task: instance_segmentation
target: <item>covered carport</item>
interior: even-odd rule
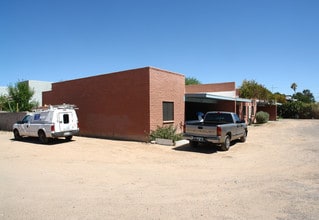
[[[197,116],[198,112],[205,113],[209,111],[223,111],[236,112],[242,120],[244,120],[248,123],[251,117],[253,110],[252,102],[250,99],[238,98],[236,97],[222,96],[211,93],[186,93],[185,96],[185,121],[194,120],[198,120]]]

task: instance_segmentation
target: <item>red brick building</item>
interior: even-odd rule
[[[278,106],[277,102],[276,104],[260,102],[257,102],[257,107],[258,111],[263,111],[268,113],[269,115],[269,120],[272,121],[276,121],[277,119],[277,104]]]
[[[156,129],[157,126],[172,125],[177,128],[177,132],[182,132],[182,128],[185,121],[197,119],[196,112],[219,111],[228,111],[235,112],[248,123],[253,120],[256,110],[256,102],[249,99],[238,98],[236,90],[235,82],[194,85],[185,86],[185,79],[184,75],[150,67],[136,69],[123,71],[61,82],[53,83],[51,91],[43,92],[42,103],[47,104],[59,104],[66,103],[75,104],[79,108],[77,111],[80,124],[80,134],[86,136],[101,137],[130,140],[147,141],[151,131]]]
[[[72,80],[68,81],[53,83],[51,91],[43,92],[43,104],[52,104],[71,103],[77,105],[79,109],[77,111],[80,124],[80,134],[86,136],[103,137],[119,139],[146,141],[151,130],[155,130],[159,126],[170,124],[174,125],[180,133],[184,120],[184,107],[185,79],[184,75],[174,73],[150,67],[136,69]]]

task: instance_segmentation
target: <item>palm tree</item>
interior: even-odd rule
[[[291,89],[295,90],[294,91],[295,94],[297,88],[297,84],[296,83],[292,83],[291,85]]]

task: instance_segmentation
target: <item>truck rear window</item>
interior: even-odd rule
[[[224,123],[233,123],[233,120],[231,115],[229,114],[218,113],[214,113],[212,114],[207,114],[205,118],[205,121],[203,122],[208,123],[216,124],[219,123],[217,124]]]
[[[63,122],[64,124],[68,124],[69,122],[69,115],[68,114],[64,114],[63,117]]]

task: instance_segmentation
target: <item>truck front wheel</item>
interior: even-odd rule
[[[230,147],[230,136],[228,135],[226,135],[224,142],[223,144],[222,142],[220,149],[223,151],[228,151]]]
[[[21,140],[22,138],[22,137],[19,133],[18,129],[14,129],[14,132],[13,130],[15,140]]]
[[[244,134],[240,139],[241,142],[246,142],[247,136],[247,131],[245,131]]]

